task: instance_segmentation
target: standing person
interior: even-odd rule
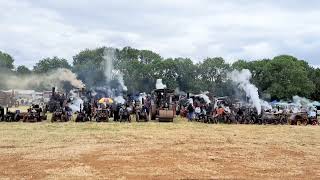
[[[180,114],[180,104],[178,102],[176,105],[176,116],[179,116]]]
[[[206,110],[207,114],[205,115],[212,116],[213,112],[213,108],[211,104],[212,103],[209,103]]]
[[[144,104],[145,107],[146,109],[148,117],[151,109],[151,100],[149,96],[147,96],[145,101]]]
[[[190,103],[188,106],[187,111],[188,109],[188,120],[191,121],[192,121],[194,114],[194,108],[192,104]]]
[[[201,114],[201,109],[197,104],[195,107],[195,119],[198,120],[199,120],[200,112]]]

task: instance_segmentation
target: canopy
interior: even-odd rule
[[[106,103],[111,104],[114,102],[113,99],[109,98],[101,98],[98,102],[102,104],[102,103]]]

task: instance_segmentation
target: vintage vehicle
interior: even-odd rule
[[[299,112],[297,113],[293,113],[289,115],[291,116],[288,116],[288,124],[291,125],[307,125],[308,123],[308,114],[305,112]]]
[[[23,117],[23,122],[39,122],[43,120],[47,120],[47,117],[45,113],[39,105],[33,105],[28,109],[28,113],[27,111],[26,115],[23,115],[23,113],[17,112],[15,112],[21,116],[19,117]]]
[[[156,120],[154,119],[158,118],[159,122],[173,122],[173,120],[175,115],[176,107],[175,109],[175,104],[172,99],[174,95],[174,90],[168,89],[157,89],[152,92],[151,111],[151,120]]]
[[[136,121],[138,122],[145,121],[145,122],[149,121],[149,114],[147,108],[143,105],[142,107],[138,108],[136,108]]]
[[[124,122],[128,121],[126,122],[131,122],[131,120],[130,111],[128,107],[124,106],[122,106],[119,110],[119,120],[120,122]]]
[[[52,114],[51,122],[66,122],[70,120],[70,117],[69,119],[70,115],[69,116],[68,112],[61,108],[59,108],[55,110]]]
[[[105,108],[98,108],[100,109],[96,109],[95,116],[96,123],[97,122],[108,122],[109,120],[109,110]]]
[[[67,103],[67,99],[66,95],[56,92],[55,87],[52,88],[52,93],[49,101],[47,105],[48,106],[47,110],[52,113],[56,111],[57,109],[62,108],[63,108],[66,103]]]

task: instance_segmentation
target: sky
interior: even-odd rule
[[[194,62],[198,62],[208,57],[223,57],[226,61],[231,63],[239,59],[253,60],[272,57],[283,54],[293,55],[300,59],[308,61],[310,65],[320,67],[320,1],[316,0],[261,0],[257,1],[253,0],[156,0],[92,0],[88,1],[76,0],[0,0],[0,50],[13,56],[16,65],[26,65],[30,67],[43,58],[56,56],[67,59],[71,63],[74,55],[87,48],[91,49],[104,46],[120,48],[127,46],[139,49],[147,49],[159,53],[163,58],[174,57],[190,57]]]

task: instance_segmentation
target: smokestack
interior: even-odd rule
[[[144,98],[142,96],[142,101],[141,103],[143,106],[144,102]]]
[[[80,113],[82,112],[81,108],[82,110],[82,104],[80,104]]]
[[[190,97],[190,94],[188,92],[187,94],[187,99],[191,98]]]
[[[55,95],[55,87],[52,87],[52,97],[56,96]]]
[[[6,106],[6,114],[8,114],[8,106]]]

